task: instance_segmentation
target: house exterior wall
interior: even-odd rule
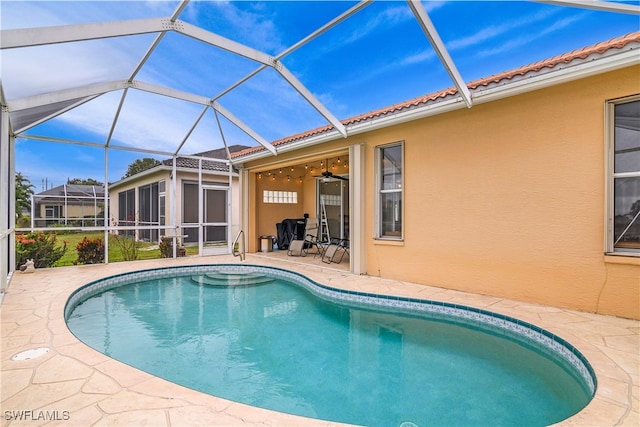
[[[138,179],[134,179],[117,185],[110,186],[109,191],[109,219],[111,224],[114,225],[118,222],[119,202],[118,194],[135,188],[135,206],[139,206],[139,194],[137,189],[142,186],[147,185],[164,180],[167,186],[166,193],[166,223],[171,224],[171,210],[169,206],[170,191],[169,187],[170,181],[170,173],[167,171],[159,171],[159,172],[143,176]]]
[[[135,196],[136,206],[139,206],[139,194],[137,189],[142,186],[165,180],[165,207],[166,225],[172,224],[172,219],[173,211],[171,207],[172,188],[171,187],[170,172],[164,170],[111,187],[109,191],[109,207],[110,213],[109,217],[112,222],[118,220],[118,211],[119,203],[118,194],[135,188]],[[198,173],[194,173],[182,171],[177,171],[176,200],[176,224],[181,224],[183,216],[183,184],[185,181],[190,182],[198,182]],[[239,186],[237,177],[233,177],[231,189],[232,207],[230,224],[232,227],[232,235],[235,231],[239,226],[240,219],[239,206]],[[203,183],[216,183],[224,186],[228,184],[228,175],[211,175],[203,172],[202,177]]]
[[[277,236],[276,224],[287,218],[295,219],[303,217],[304,213],[309,213],[312,217],[315,212],[315,205],[313,211],[305,210],[306,206],[305,201],[304,194],[308,194],[303,189],[303,185],[297,180],[293,180],[289,182],[282,179],[278,179],[274,181],[265,176],[260,179],[256,180],[255,206],[259,206],[260,214],[257,219],[257,236],[268,235]],[[277,191],[296,192],[298,197],[297,204],[263,203],[263,191]],[[305,186],[308,186],[308,178],[307,180]]]
[[[374,131],[320,146],[316,150],[359,144],[365,145],[365,202],[366,274],[438,286],[445,288],[638,319],[640,315],[640,257],[605,256],[605,101],[640,93],[640,67],[633,66],[484,104]],[[391,242],[374,239],[374,147],[397,141],[404,141],[404,241]],[[312,154],[314,147],[298,152]],[[258,160],[247,167],[259,166]]]
[[[56,201],[37,202],[38,210],[37,215],[37,219],[46,219],[46,209],[49,207],[59,207],[61,211],[61,215],[55,219],[64,219],[65,215],[68,218],[81,218],[85,216],[92,216],[101,212],[104,204],[104,199],[98,199],[96,207],[94,205],[94,201],[91,199],[85,199],[84,203],[75,201],[67,201],[65,210],[65,203],[64,199],[60,199]]]

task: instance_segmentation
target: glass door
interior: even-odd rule
[[[197,182],[183,182],[183,220],[181,225],[182,231],[182,241],[186,244],[197,244],[201,255],[208,255],[228,253],[229,231],[229,198],[228,187],[224,186],[209,184],[199,186]]]
[[[320,178],[317,182],[318,205],[317,209],[321,236],[324,239],[328,238],[349,239],[349,181],[345,179],[331,178]]]
[[[224,187],[208,186],[202,185],[203,217],[203,221],[202,225],[203,233],[202,247],[201,254],[208,254],[228,253],[228,242],[229,238],[228,231],[228,188]]]

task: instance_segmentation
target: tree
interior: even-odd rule
[[[30,211],[31,209],[31,197],[34,193],[34,185],[30,182],[28,178],[24,176],[18,171],[15,176],[15,184],[16,218],[21,218],[23,209]]]
[[[155,159],[151,158],[144,158],[142,159],[138,159],[129,165],[126,173],[123,178],[126,178],[134,175],[161,164],[161,162]]]
[[[104,184],[103,183],[92,178],[84,179],[76,178],[72,178],[74,179],[69,179],[67,180],[67,184],[80,185],[88,185],[101,186]]]

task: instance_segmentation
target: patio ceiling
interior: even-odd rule
[[[204,2],[181,1],[169,15],[160,17],[134,16],[121,19],[127,10],[118,10],[117,19],[93,23],[88,15],[85,23],[42,27],[3,29],[0,35],[0,51],[4,63],[24,61],[25,55],[33,60],[24,64],[23,74],[29,74],[29,67],[46,67],[59,61],[69,61],[58,68],[53,67],[47,79],[20,86],[20,73],[2,73],[1,102],[9,114],[11,131],[16,138],[47,141],[132,151],[168,156],[193,153],[226,146],[228,141],[248,145],[262,145],[274,155],[277,150],[268,142],[317,125],[329,124],[345,138],[348,132],[334,111],[303,83],[305,73],[286,66],[284,61],[310,44],[320,51],[321,61],[333,61],[330,50],[322,56],[322,39],[327,33],[351,20],[372,4],[369,0],[356,3],[333,5],[330,16],[318,18],[305,16],[315,26],[296,42],[276,53],[254,48],[208,27],[205,19],[198,19],[198,12],[206,13]],[[407,6],[421,31],[424,45],[438,57],[443,71],[454,85],[462,102],[472,108],[473,99],[457,66],[421,1],[408,0]],[[639,6],[609,2],[560,1],[540,1],[545,3],[625,14],[640,14]],[[273,134],[254,120],[248,124],[244,109],[256,109],[264,121],[290,122],[281,135]],[[77,116],[102,114],[83,130],[70,133],[64,119],[70,112]],[[106,55],[91,67],[77,61],[79,55],[104,51]],[[190,65],[191,53],[208,56],[207,68],[191,69]],[[301,71],[308,50],[289,61]],[[141,109],[154,125],[145,127],[138,122]],[[256,80],[271,87],[272,92],[265,94],[257,85]],[[83,68],[81,73],[64,73],[76,65]],[[131,129],[138,129],[142,135],[132,137]],[[168,75],[156,75],[164,67]],[[161,125],[172,122],[171,131]],[[167,57],[173,58],[170,64],[163,64]],[[419,88],[415,96],[427,92]],[[279,114],[275,120],[269,113]],[[247,99],[256,104],[248,106]]]

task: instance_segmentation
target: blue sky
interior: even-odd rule
[[[369,5],[355,15],[282,59],[283,64],[340,120],[453,86],[405,1],[380,1]],[[465,82],[471,81],[640,30],[640,16],[529,2],[499,1],[422,2]],[[120,38],[0,51],[2,86],[8,100],[89,84],[128,78],[155,36],[139,35]],[[178,18],[273,56],[277,55],[356,3],[341,1],[228,2],[193,1]],[[135,79],[208,97],[215,96],[258,67],[257,63],[175,33],[168,34]],[[266,69],[218,101],[268,142],[327,124],[326,120],[272,69]],[[203,107],[138,91],[129,91],[110,144],[173,152],[189,132]],[[5,1],[0,2],[1,28],[9,29],[170,16],[179,2],[146,1],[106,2]],[[16,146],[16,170],[27,176],[40,192],[44,179],[55,186],[65,183],[67,178],[92,178],[104,181],[104,149],[91,147],[18,139]],[[30,134],[101,144],[105,143],[122,94],[114,91],[26,132]],[[181,154],[191,154],[223,146],[213,113],[209,110],[182,147]],[[109,150],[108,181],[120,180],[130,162],[148,154]],[[220,118],[227,144],[257,145],[227,120]]]

